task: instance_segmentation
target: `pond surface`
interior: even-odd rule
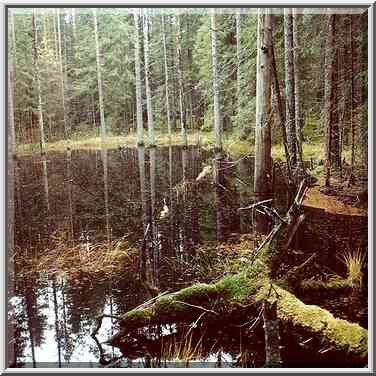
[[[221,186],[222,194],[215,189],[211,172],[212,156],[210,152],[199,148],[162,147],[153,149],[123,149],[95,151],[75,151],[64,153],[50,153],[44,158],[37,156],[22,157],[17,162],[15,177],[15,216],[14,239],[16,265],[14,287],[10,301],[10,332],[15,334],[9,345],[9,356],[14,367],[98,367],[99,350],[90,335],[95,324],[96,317],[104,313],[114,315],[125,312],[146,300],[134,275],[122,275],[115,279],[95,278],[79,274],[74,280],[57,275],[52,278],[46,269],[26,273],[28,259],[47,253],[61,236],[70,244],[92,245],[121,238],[141,248],[149,224],[152,223],[153,243],[157,253],[153,255],[153,279],[162,291],[183,285],[185,281],[170,274],[167,266],[162,273],[156,261],[170,256],[182,259],[204,241],[215,241],[218,235],[222,237],[251,230],[251,219],[248,214],[237,209],[252,202],[253,172],[253,158],[246,157],[236,161],[225,160],[222,165],[225,176]],[[116,329],[111,318],[106,318],[98,334],[99,341],[104,342]],[[117,366],[145,366],[142,362],[133,363],[124,361]],[[116,356],[116,349],[105,349]]]

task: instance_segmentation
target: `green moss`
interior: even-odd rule
[[[367,356],[368,344],[368,331],[357,324],[349,322],[345,320],[335,318],[330,312],[315,305],[307,305],[285,290],[278,288],[277,292],[280,295],[278,303],[278,315],[281,320],[292,323],[297,327],[303,328],[307,331],[320,338],[322,343],[329,346],[333,345],[337,351],[343,351],[364,358]]]
[[[351,283],[349,280],[339,277],[326,281],[308,280],[302,281],[301,286],[302,290],[339,290],[351,288]]]
[[[120,321],[120,325],[125,324],[130,327],[141,325],[141,326],[151,318],[153,314],[153,310],[150,307],[146,308],[140,309],[142,308],[132,310],[128,312],[123,315],[121,320]]]

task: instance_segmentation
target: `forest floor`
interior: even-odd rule
[[[224,148],[234,159],[246,154],[252,154],[254,147],[253,142],[246,140],[242,140],[232,134],[227,133],[224,137]],[[72,150],[97,150],[102,147],[100,137],[96,136],[78,135],[72,138],[71,145]],[[130,133],[125,135],[108,136],[104,147],[108,149],[122,147],[134,147],[137,143],[136,133]],[[323,161],[325,156],[323,143],[318,141],[312,141],[308,143],[304,143],[303,147],[304,159],[318,162]],[[214,146],[214,137],[212,132],[188,132],[188,145],[198,145],[204,148],[210,148]],[[170,139],[166,133],[156,132],[156,146],[181,145],[181,136],[179,132],[174,132]],[[36,153],[40,152],[39,144],[32,143],[30,144],[19,144],[16,151],[20,155],[24,155]],[[66,150],[67,144],[64,140],[48,143],[48,151],[62,152]],[[272,147],[272,155],[274,159],[284,160],[284,149],[283,144],[274,144]],[[343,154],[346,160],[349,160],[350,151],[344,150]],[[147,140],[147,134],[144,139]]]

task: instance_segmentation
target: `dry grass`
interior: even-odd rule
[[[359,249],[355,251],[348,251],[340,257],[341,261],[345,264],[347,271],[347,278],[353,287],[361,287],[363,274],[362,270],[364,265],[366,254]]]
[[[125,241],[119,240],[108,243],[107,242],[92,244],[77,244],[69,246],[63,235],[59,234],[54,236],[53,246],[49,249],[38,255],[34,255],[30,257],[30,253],[20,249],[16,250],[15,261],[17,265],[21,268],[23,273],[45,273],[51,276],[54,275],[58,277],[63,276],[68,277],[77,273],[95,274],[99,277],[102,276],[107,279],[115,276],[128,270],[133,270],[136,263],[134,261],[138,251],[133,248]]]
[[[202,335],[197,341],[193,340],[192,332],[184,334],[178,337],[174,336],[166,338],[162,337],[161,348],[161,359],[169,361],[180,360],[186,361],[188,362],[192,360],[202,359],[204,358],[203,347],[203,340],[204,336]]]

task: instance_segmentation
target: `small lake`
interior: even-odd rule
[[[217,237],[217,217],[222,217],[224,236],[251,231],[252,221],[246,211],[240,212],[236,209],[253,201],[253,157],[243,157],[237,161],[225,160],[222,165],[227,182],[223,182],[222,193],[218,199],[211,171],[212,155],[209,151],[192,146],[185,149],[175,146],[149,149],[122,148],[114,150],[76,151],[61,153],[49,153],[46,157],[26,156],[18,159],[15,176],[15,218],[14,237],[16,269],[14,290],[11,296],[10,328],[15,334],[14,342],[9,345],[10,357],[18,367],[98,367],[99,350],[90,336],[97,316],[104,314],[116,315],[127,311],[143,302],[145,298],[134,275],[120,275],[116,278],[94,278],[81,273],[74,280],[57,275],[53,279],[47,271],[26,272],[27,260],[53,248],[61,235],[70,244],[86,246],[121,239],[141,248],[147,223],[154,223],[159,258],[183,258],[203,242],[215,241]],[[154,271],[160,290],[177,289],[189,282],[189,276],[178,276],[161,263]],[[97,339],[103,342],[116,331],[113,320],[105,318]],[[124,360],[120,366],[138,366]],[[105,349],[116,355],[116,349]],[[17,256],[26,261],[17,262]]]

